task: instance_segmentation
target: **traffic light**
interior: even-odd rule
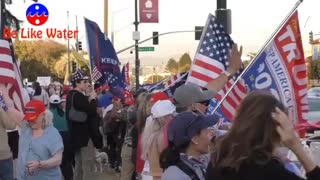
[[[202,33],[204,28],[203,26],[196,26],[195,29],[195,40],[200,40],[201,38]]]
[[[72,71],[73,73],[76,72],[77,69],[77,65],[75,61],[72,61]]]
[[[153,45],[158,45],[159,43],[159,35],[158,37],[159,33],[157,32],[153,32]]]
[[[312,44],[313,42],[313,32],[311,32],[313,31],[309,32],[309,43]]]
[[[78,50],[81,51],[82,51],[82,42],[80,40],[78,43]]]

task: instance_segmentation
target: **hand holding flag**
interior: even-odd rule
[[[238,46],[234,44],[230,36],[224,30],[222,25],[218,23],[215,17],[211,14],[209,14],[205,28],[200,42],[188,77],[187,82],[195,84],[201,87],[205,87],[210,90],[218,92],[217,96],[214,99],[218,101],[212,101],[211,106],[215,106],[221,99],[232,85],[244,69],[242,65],[241,57],[242,53],[242,46],[238,51]],[[245,84],[242,82],[237,84],[222,105],[221,111],[217,112],[231,120],[235,110],[241,100],[247,92]],[[229,75],[227,79],[225,75]]]

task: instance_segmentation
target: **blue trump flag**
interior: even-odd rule
[[[287,108],[288,114],[295,124],[299,124],[305,122],[308,116],[307,85],[307,75],[299,25],[298,14],[296,11],[292,16],[288,18],[285,24],[269,43],[254,60],[242,77],[243,79],[237,83],[244,82],[248,93],[255,91],[265,91],[271,94],[275,97]],[[236,109],[231,106],[232,104],[238,107],[241,101],[247,94],[243,94],[239,99],[232,97],[233,101],[224,100],[222,104],[229,108],[229,111],[235,112]],[[216,112],[221,118],[226,117],[225,119],[230,120],[223,109],[221,105]],[[210,114],[216,106],[218,101],[213,101],[208,109]],[[236,92],[240,90],[235,88]]]
[[[113,95],[118,97],[124,99],[123,90],[125,86],[119,67],[120,63],[114,48],[112,44],[109,39],[105,37],[104,33],[102,33],[99,27],[96,23],[85,18],[85,25],[87,34],[88,46],[88,50],[90,59],[91,69],[91,76],[93,81],[98,82],[105,85],[106,83],[110,87],[110,91]]]

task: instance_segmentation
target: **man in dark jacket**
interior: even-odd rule
[[[77,70],[72,76],[72,84],[74,89],[69,92],[67,97],[66,106],[66,119],[67,119],[70,132],[72,147],[75,154],[75,171],[74,178],[78,180],[83,180],[88,178],[88,173],[90,170],[90,164],[92,164],[87,162],[94,159],[94,152],[91,146],[90,148],[91,141],[96,149],[102,149],[102,138],[99,132],[99,121],[97,113],[97,105],[96,94],[93,90],[90,95],[86,96],[84,94],[90,85],[89,79],[86,75],[85,77],[83,72]],[[69,118],[69,113],[72,106],[76,111],[83,112],[87,113],[87,118],[85,122],[77,122]]]

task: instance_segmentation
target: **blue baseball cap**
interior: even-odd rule
[[[213,126],[219,121],[219,117],[215,115],[211,115],[207,116],[198,115],[192,112],[184,112],[175,116],[174,118],[170,123],[168,129],[168,141],[174,144],[174,146],[178,147],[185,144],[190,142],[192,138],[202,130]]]

